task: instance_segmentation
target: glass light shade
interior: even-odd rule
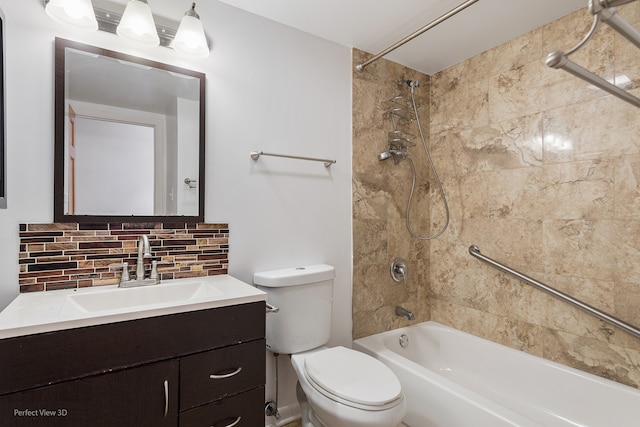
[[[171,46],[172,46],[174,50],[187,54],[191,56],[203,58],[209,55],[209,49],[203,27],[202,22],[196,16],[185,15],[182,19],[179,27]]]
[[[53,19],[58,22],[86,30],[91,31],[95,31],[99,28],[91,0],[50,0],[46,5],[45,9],[48,15]]]
[[[136,42],[151,46],[158,46],[160,42],[151,9],[147,3],[139,0],[130,0],[126,7],[116,31],[116,33],[120,36]]]

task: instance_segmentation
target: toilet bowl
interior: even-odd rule
[[[274,353],[291,354],[291,362],[298,379],[297,395],[301,410],[303,427],[396,427],[400,425],[406,412],[406,404],[399,381],[391,370],[380,361],[366,354],[343,347],[325,347],[330,338],[334,268],[328,265],[322,264],[263,272],[254,274],[254,285],[267,293],[268,302],[279,309],[267,314],[267,347]]]
[[[306,426],[325,427],[396,427],[401,423],[406,411],[406,404],[399,381],[390,369],[381,362],[371,356],[343,347],[317,349],[291,356],[291,363],[297,375],[300,386],[308,402],[308,414],[303,414],[303,420],[308,418],[310,423]]]

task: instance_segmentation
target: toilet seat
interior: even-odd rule
[[[304,368],[305,376],[314,388],[325,396],[348,406],[371,411],[388,409],[398,404],[402,397],[401,385],[394,373],[385,365],[373,357],[360,352],[339,346],[322,350],[308,355],[304,361]]]

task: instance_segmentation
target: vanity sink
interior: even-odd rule
[[[65,304],[71,304],[88,312],[97,312],[126,309],[135,307],[140,308],[157,304],[178,303],[186,301],[206,292],[206,283],[202,281],[194,281],[187,283],[167,283],[131,288],[112,288],[98,292],[69,295]],[[216,294],[220,295],[223,293],[214,287],[208,292],[212,297]],[[63,307],[63,309],[70,309],[70,307]]]
[[[26,293],[18,295],[0,314],[0,339],[14,336],[44,332],[172,314],[254,302],[266,300],[266,294],[260,290],[227,274],[223,275],[168,280],[156,285],[122,288],[114,285],[66,290]]]

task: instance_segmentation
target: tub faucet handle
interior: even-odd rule
[[[396,258],[391,262],[390,267],[390,272],[392,279],[396,282],[406,282],[407,278],[407,263],[404,259],[400,258]]]

